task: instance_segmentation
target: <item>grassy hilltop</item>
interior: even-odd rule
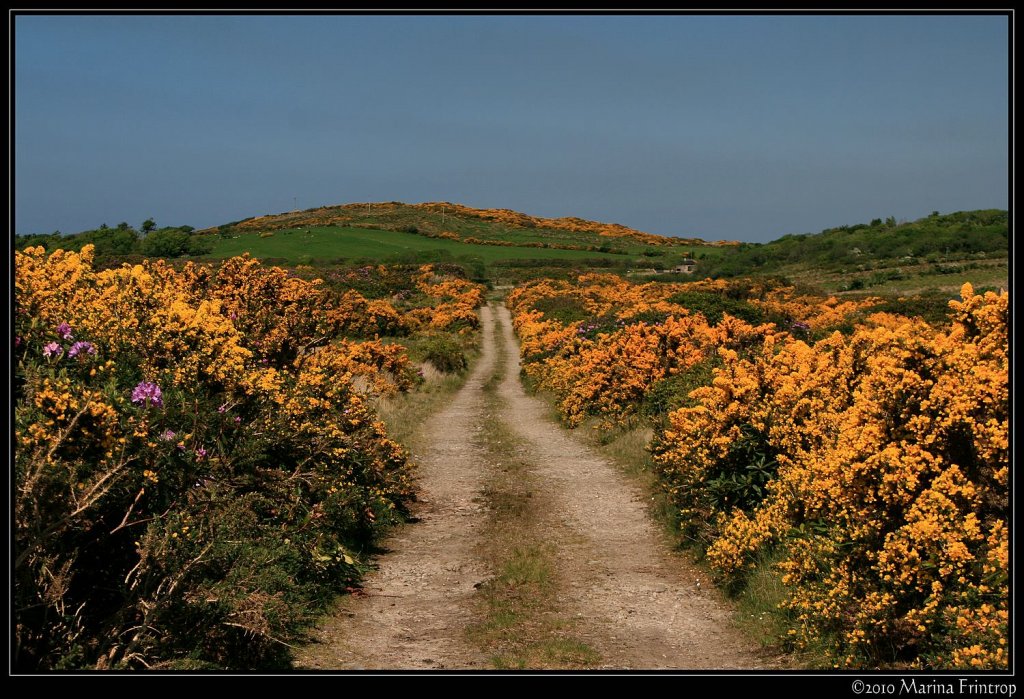
[[[224,257],[244,253],[296,263],[367,260],[386,261],[418,261],[438,258],[475,263],[481,276],[484,268],[505,268],[546,266],[615,268],[623,271],[634,268],[670,268],[689,256],[718,256],[731,244],[709,243],[697,238],[677,238],[654,235],[616,224],[607,224],[576,218],[539,218],[506,209],[476,209],[447,202],[415,204],[389,202],[349,204],[254,217],[199,231],[215,237],[213,256]]]

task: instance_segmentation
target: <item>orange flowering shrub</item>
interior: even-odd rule
[[[191,266],[184,271],[193,293],[221,300],[224,313],[245,337],[258,362],[284,368],[302,354],[327,342],[338,333],[340,322],[329,314],[330,296],[318,279],[308,281],[277,267],[266,268],[257,260],[246,255],[226,260],[214,273]]]
[[[673,295],[694,285],[664,284],[633,284],[613,275],[589,274],[580,277],[577,284],[547,280],[516,288],[507,299],[514,314],[514,325],[521,338],[521,350],[526,371],[542,388],[556,393],[560,412],[570,426],[576,426],[588,415],[599,416],[608,424],[630,419],[638,413],[646,396],[658,382],[677,376],[713,358],[717,347],[732,347],[740,349],[759,342],[775,329],[770,325],[754,325],[727,314],[713,326],[703,315],[690,313],[687,308],[670,300]],[[698,288],[716,287],[724,282],[697,283]]]
[[[407,334],[408,330],[401,316],[390,303],[384,300],[368,300],[357,291],[349,290],[343,294],[336,305],[328,314],[330,319],[338,325],[344,335],[359,337],[369,337],[383,335],[397,336]]]
[[[760,297],[751,297],[750,302],[763,310],[767,314],[786,319],[791,323],[796,322],[815,328],[831,328],[841,325],[850,318],[882,303],[882,299],[872,298],[842,301],[834,296],[823,299],[815,296],[795,293],[791,287],[783,287],[769,290]]]
[[[464,335],[479,327],[479,320],[475,309],[484,303],[483,287],[478,284],[442,273],[433,265],[423,265],[414,279],[416,288],[429,299],[428,304],[408,311],[405,316],[406,321],[412,328],[435,331],[456,331]]]
[[[16,667],[23,669],[91,667],[286,667],[287,641],[335,591],[358,579],[361,552],[383,526],[396,520],[412,493],[407,453],[388,437],[369,404],[371,394],[409,389],[416,379],[401,346],[341,339],[341,332],[398,315],[353,298],[341,313],[321,285],[243,257],[229,260],[217,269],[188,264],[178,273],[160,261],[96,272],[88,245],[80,254],[31,248],[15,256],[15,379],[14,548]]]
[[[711,386],[694,392],[698,405],[676,411],[655,449],[657,463],[690,531],[706,543],[709,561],[725,577],[743,576],[761,551],[773,547],[781,556],[780,570],[791,593],[784,606],[792,613],[792,637],[799,645],[828,638],[837,664],[857,667],[1000,668],[1007,667],[1008,370],[1007,293],[978,295],[966,284],[960,302],[951,302],[951,324],[942,330],[899,316],[876,313],[848,337],[836,333],[812,346],[789,337],[770,338],[761,351],[746,359],[727,352]],[[766,468],[762,498],[731,503],[715,485],[724,472],[759,463]]]

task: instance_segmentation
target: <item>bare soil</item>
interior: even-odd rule
[[[513,435],[515,460],[528,463],[530,488],[535,494],[531,511],[556,568],[556,615],[572,620],[571,634],[599,655],[594,669],[773,669],[786,666],[786,659],[766,653],[735,629],[731,607],[692,564],[669,548],[650,518],[640,487],[608,460],[550,419],[548,404],[525,393],[519,380],[518,347],[507,308],[491,306],[482,309],[482,353],[466,382],[448,406],[427,421],[413,447],[419,466],[420,500],[413,512],[420,521],[399,530],[360,594],[345,598],[315,632],[316,642],[297,650],[295,667],[310,669],[490,669],[493,660],[473,643],[467,630],[481,621],[480,587],[495,574],[486,558],[487,499],[483,490],[498,465],[479,439],[488,419],[500,419],[507,433]],[[486,414],[488,380],[500,375],[498,411]]]

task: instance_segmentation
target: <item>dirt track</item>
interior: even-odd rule
[[[650,521],[639,488],[599,454],[550,419],[547,404],[525,394],[519,381],[518,349],[507,308],[491,306],[481,310],[483,350],[467,381],[450,403],[423,426],[415,453],[420,466],[420,501],[414,511],[420,522],[406,527],[385,544],[390,551],[379,559],[379,569],[365,581],[365,595],[346,597],[316,632],[317,641],[297,651],[295,667],[311,669],[486,669],[492,667],[488,654],[472,645],[466,631],[479,617],[478,587],[494,574],[479,553],[488,515],[481,492],[495,465],[478,439],[487,419],[500,419],[508,433],[514,435],[516,458],[528,462],[546,546],[555,548],[558,614],[574,620],[573,635],[599,654],[599,669],[706,669],[779,667],[779,660],[765,655],[732,627],[730,611],[684,559],[668,550]],[[503,377],[497,389],[500,408],[486,415],[488,381],[497,375]]]

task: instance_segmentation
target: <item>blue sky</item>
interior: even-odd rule
[[[941,211],[1008,207],[1008,18],[1004,16],[209,16],[18,16],[15,20],[15,232],[68,232],[154,217],[159,225],[209,226],[260,214],[357,201],[452,201],[479,207],[510,208],[541,216],[577,216],[632,226],[652,233],[754,241],[890,216],[909,220]]]

